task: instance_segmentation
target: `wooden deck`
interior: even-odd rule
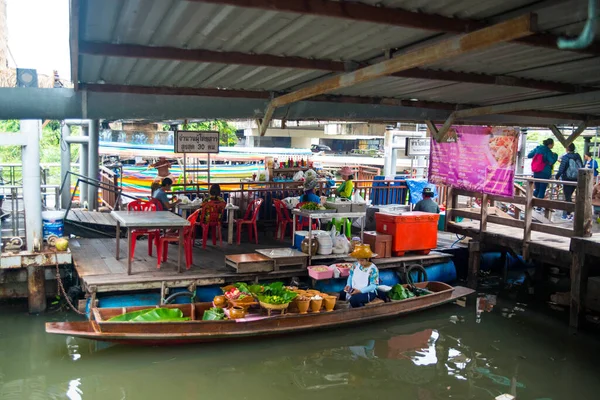
[[[97,293],[154,289],[165,287],[186,287],[191,285],[202,286],[218,284],[235,281],[288,278],[294,276],[307,276],[307,269],[302,269],[257,273],[237,274],[234,269],[225,266],[225,254],[251,253],[258,249],[263,249],[290,246],[284,242],[276,241],[266,238],[259,245],[244,243],[239,246],[233,245],[229,246],[224,243],[223,247],[208,245],[206,249],[195,247],[192,267],[178,275],[177,270],[177,255],[176,246],[170,246],[168,261],[162,264],[159,270],[156,266],[156,252],[152,257],[148,256],[147,240],[138,240],[131,275],[127,275],[127,245],[125,240],[121,240],[121,260],[115,260],[116,239],[81,239],[71,240],[70,245],[76,270],[81,279],[84,290]],[[433,252],[428,255],[409,255],[375,261],[380,269],[402,268],[406,265],[420,263],[424,266],[447,261],[452,257],[447,254]]]
[[[65,220],[72,222],[80,224],[91,225],[99,225],[104,227],[108,226],[112,226],[116,228],[116,224],[115,220],[111,217],[109,213],[98,212],[79,209],[71,209]]]

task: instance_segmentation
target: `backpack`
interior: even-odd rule
[[[541,172],[545,169],[546,164],[543,159],[543,155],[539,153],[537,153],[533,158],[531,168],[533,172]]]
[[[572,158],[569,158],[567,170],[565,172],[565,177],[569,180],[577,180],[578,178],[578,169],[583,168],[582,164],[580,160],[576,160]]]

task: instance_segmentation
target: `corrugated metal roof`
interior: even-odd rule
[[[387,49],[403,48],[436,36],[432,31],[332,18],[177,0],[87,0],[81,29],[82,40],[107,43],[173,47],[253,54],[265,54],[319,59],[363,62],[381,57]],[[233,65],[164,60],[80,55],[80,82],[149,86],[186,87],[213,87],[235,89],[277,91],[291,90],[331,74],[326,71]],[[529,46],[513,42],[502,44],[426,66],[433,69],[452,71],[502,75],[588,85],[600,84],[600,60],[590,55]],[[532,8],[537,14],[540,28],[558,34],[578,34],[587,15],[587,2],[582,0],[553,3],[530,0],[485,1],[477,0],[362,0],[363,3],[453,17],[494,20],[507,13],[511,14],[522,7]],[[423,100],[488,105],[549,96],[557,93],[525,88],[388,77],[334,92],[345,95],[409,98]],[[574,105],[575,109],[600,115],[600,105]]]

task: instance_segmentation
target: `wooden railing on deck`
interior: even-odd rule
[[[480,221],[480,232],[485,233],[487,229],[487,223],[491,223],[523,229],[523,242],[524,256],[527,251],[527,244],[531,238],[531,232],[534,231],[566,237],[588,237],[592,235],[592,201],[593,175],[591,170],[585,169],[579,169],[578,182],[548,180],[531,178],[516,178],[525,184],[525,195],[511,198],[480,193],[458,189],[450,188],[448,194],[448,206],[446,214],[446,225],[458,217],[462,217]],[[533,196],[535,182],[576,186],[576,192],[575,203],[556,200],[540,199]],[[574,218],[573,228],[567,228],[533,221],[533,207],[539,207],[575,213]],[[524,210],[524,220],[516,219],[505,216],[496,215],[490,211],[496,201],[523,206]],[[479,212],[472,209],[458,208],[458,196],[464,196],[481,200],[481,208]]]
[[[113,210],[120,209],[120,204],[116,204],[122,200],[118,195],[119,187],[119,175],[114,172],[114,171],[103,166],[100,166],[100,181],[106,185],[99,187],[99,196],[101,204]],[[109,190],[110,187],[114,190]]]

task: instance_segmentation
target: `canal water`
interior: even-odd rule
[[[161,348],[149,348],[102,344],[80,339],[44,334],[44,321],[78,320],[74,314],[58,313],[30,317],[23,306],[0,306],[0,399],[22,400],[33,399],[246,399],[251,400],[312,399],[396,399],[492,399],[505,393],[516,394],[518,399],[598,399],[600,394],[599,364],[600,340],[590,334],[570,335],[565,323],[532,310],[525,304],[501,301],[489,296],[466,306],[448,305],[404,318],[345,329],[273,339]]]

